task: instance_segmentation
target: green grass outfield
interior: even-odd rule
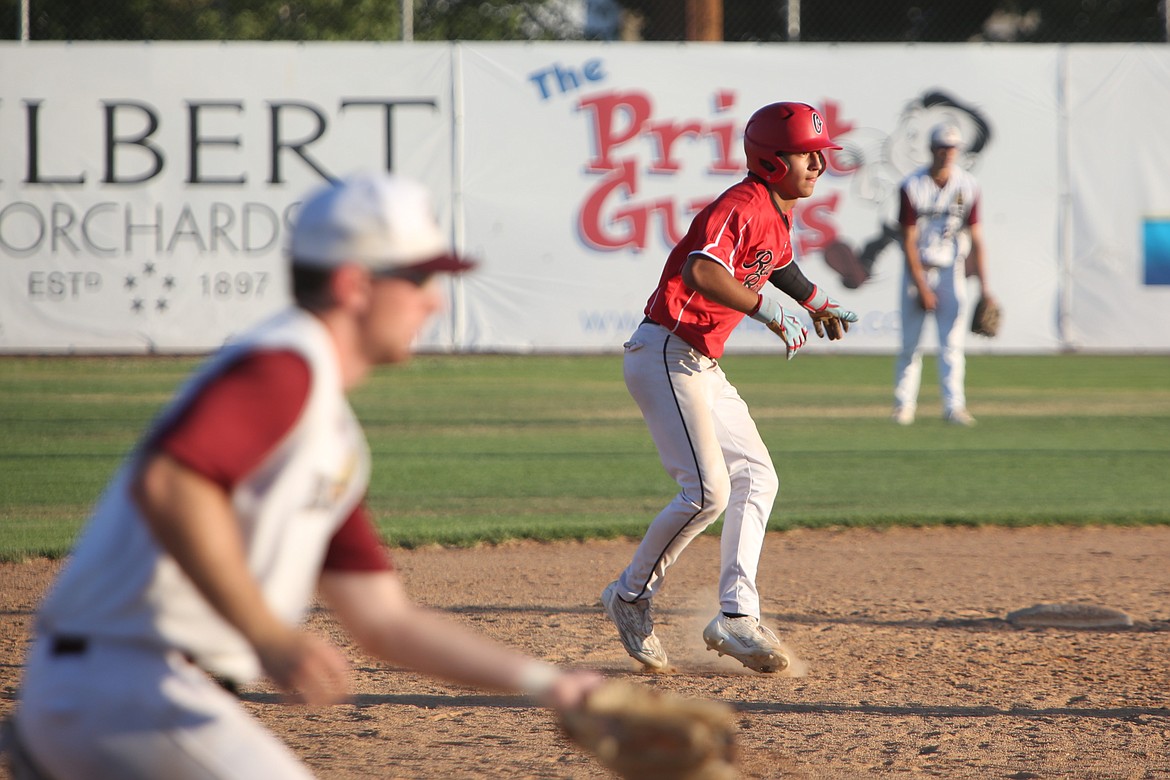
[[[969,430],[941,423],[934,360],[927,358],[918,423],[906,429],[889,423],[892,358],[884,356],[802,356],[789,363],[773,355],[726,357],[724,367],[750,405],[780,472],[782,485],[770,528],[954,524],[1115,524],[1170,523],[1170,356],[971,356],[967,393],[979,426]],[[520,537],[543,539],[638,536],[673,492],[635,406],[623,387],[620,356],[419,356],[408,366],[381,369],[352,398],[374,451],[374,472],[368,500],[390,545],[466,544]],[[0,357],[0,560],[66,553],[92,502],[145,425],[195,364],[195,358],[26,358]]]

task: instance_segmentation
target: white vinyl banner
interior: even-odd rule
[[[667,255],[699,209],[746,173],[741,132],[752,111],[772,101],[799,100],[819,107],[842,151],[832,153],[814,196],[797,204],[794,248],[805,274],[862,317],[843,343],[811,342],[811,351],[891,353],[899,343],[898,300],[903,271],[897,224],[899,181],[928,160],[927,135],[937,122],[958,124],[966,146],[959,162],[977,177],[989,283],[1006,313],[997,339],[967,338],[971,352],[1045,353],[1067,348],[1170,350],[1170,150],[1158,134],[1170,121],[1170,51],[1142,46],[626,44],[582,43],[199,43],[0,43],[0,353],[205,351],[289,301],[283,251],[299,200],[308,189],[357,169],[395,170],[430,186],[441,223],[457,247],[482,261],[479,270],[448,282],[450,308],[419,341],[424,350],[515,351],[617,351],[639,321]],[[730,351],[780,351],[774,336],[749,318],[731,338]]]
[[[1067,92],[1068,164],[1071,191],[1067,253],[1069,264],[1066,338],[1070,348],[1094,351],[1170,349],[1170,139],[1170,51],[1167,47],[1104,46],[1075,48],[1068,52]]]
[[[312,187],[356,169],[390,167],[412,174],[445,195],[451,180],[450,49],[447,45],[400,47],[366,44],[90,44],[0,45],[0,351],[201,352],[289,301],[283,253],[289,221],[301,196]],[[438,343],[450,342],[449,334],[431,334]]]
[[[991,285],[1006,310],[1004,331],[994,345],[1000,351],[1053,351],[1057,346],[1057,172],[1056,49],[1048,47],[877,46],[529,45],[462,44],[458,49],[464,89],[461,147],[468,249],[485,257],[485,268],[466,280],[470,343],[502,349],[618,349],[642,316],[670,247],[684,234],[694,213],[746,173],[741,130],[754,109],[777,100],[800,100],[819,106],[843,151],[834,153],[813,197],[797,205],[795,247],[805,274],[862,317],[844,343],[830,347],[814,339],[809,348],[889,352],[898,344],[898,309],[903,260],[895,240],[900,178],[928,162],[927,136],[933,124],[947,120],[960,126],[970,149],[961,160],[983,183],[982,217]],[[778,349],[774,335],[748,318],[733,336],[728,349]]]

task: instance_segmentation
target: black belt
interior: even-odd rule
[[[659,324],[653,320],[648,314],[642,321],[641,324]]]
[[[68,655],[83,655],[88,649],[88,642],[84,637],[68,636],[57,636],[53,638],[50,653],[55,656]]]
[[[89,641],[85,637],[65,635],[59,635],[52,638],[50,649],[50,654],[54,656],[84,655],[89,650]],[[234,695],[239,695],[239,686],[234,681],[211,674],[203,670],[215,682],[221,687]],[[197,666],[194,657],[188,653],[181,652],[185,659],[190,663]]]

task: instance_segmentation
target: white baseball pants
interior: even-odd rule
[[[179,653],[127,642],[88,640],[83,652],[55,653],[52,638],[39,638],[31,648],[22,685],[16,724],[22,742],[36,765],[53,778],[86,778],[90,780],[254,780],[258,778],[309,780],[313,776],[288,747],[245,711],[239,702]]]
[[[964,264],[961,260],[950,267],[931,267],[925,269],[927,280],[937,299],[934,315],[939,340],[938,371],[943,412],[965,408],[965,362],[964,347],[968,301]],[[916,409],[921,382],[922,356],[921,335],[928,313],[921,306],[916,285],[908,272],[904,276],[901,301],[902,344],[895,362],[895,405],[899,408]]]
[[[760,617],[760,604],[756,576],[768,519],[780,485],[769,454],[746,405],[717,363],[659,325],[647,323],[640,325],[625,346],[624,375],[628,389],[639,406],[666,471],[679,484],[680,492],[654,519],[619,581],[619,596],[630,601],[652,598],[660,587],[665,573],[694,537],[725,513],[721,542],[720,610]]]

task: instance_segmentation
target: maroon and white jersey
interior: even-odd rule
[[[717,262],[750,290],[759,291],[772,273],[793,260],[789,223],[775,204],[766,185],[755,177],[749,176],[724,192],[695,217],[685,237],[670,253],[657,288],[649,300],[644,312],[654,321],[670,330],[706,356],[716,359],[722,355],[729,336],[745,315],[708,299],[686,286],[680,273],[690,255],[697,254]]]
[[[178,649],[211,672],[242,683],[253,679],[261,672],[252,648],[205,600],[175,562],[156,542],[130,493],[143,455],[160,449],[222,487],[230,499],[244,543],[248,565],[272,611],[291,624],[299,623],[312,601],[322,568],[369,571],[392,568],[363,506],[371,462],[365,437],[346,399],[332,343],[318,319],[295,308],[266,322],[207,362],[187,383],[123,466],[95,508],[66,567],[39,612],[37,630],[43,635],[65,635],[132,642]]]
[[[929,267],[950,267],[964,260],[970,251],[971,243],[968,227],[978,223],[979,187],[974,177],[959,167],[952,166],[945,184],[940,188],[930,175],[929,168],[920,169],[906,178],[902,183],[899,224],[903,226],[918,226],[917,248],[922,265]]]

